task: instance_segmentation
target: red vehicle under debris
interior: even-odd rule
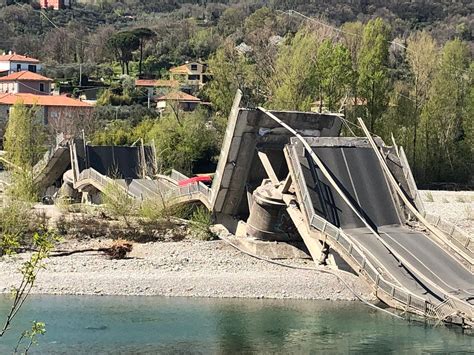
[[[204,176],[197,176],[179,181],[178,184],[178,186],[186,186],[190,184],[195,183],[201,182],[208,186],[210,186],[212,182],[212,177],[207,175],[202,175]]]

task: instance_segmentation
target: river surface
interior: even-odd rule
[[[47,333],[38,339],[39,344],[33,347],[31,354],[132,354],[175,353],[229,354],[237,352],[252,353],[318,353],[325,354],[354,353],[407,354],[430,353],[467,353],[474,350],[474,337],[464,334],[459,330],[443,326],[433,327],[420,323],[397,319],[356,302],[307,301],[289,300],[209,299],[186,298],[94,296],[32,296],[25,305],[6,337],[0,339],[0,354],[10,353],[21,331],[29,327],[32,320],[46,322]],[[3,295],[0,299],[0,318],[3,322],[11,301]]]

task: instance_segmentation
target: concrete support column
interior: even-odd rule
[[[294,225],[286,211],[286,205],[282,199],[281,193],[269,182],[257,188],[253,194],[253,203],[250,211],[250,215],[247,221],[247,235],[257,239],[271,241],[289,241],[299,239],[294,234]]]

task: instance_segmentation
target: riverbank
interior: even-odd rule
[[[47,269],[40,273],[32,292],[42,294],[103,295],[150,295],[204,297],[278,298],[311,299],[354,300],[355,296],[333,275],[319,273],[315,271],[286,268],[253,258],[238,251],[223,241],[202,241],[186,239],[178,242],[165,242],[135,243],[129,258],[121,260],[110,260],[100,252],[90,252],[51,258],[47,261]],[[0,292],[9,292],[11,287],[19,282],[18,267],[27,258],[29,252],[12,257],[4,257],[0,264]],[[368,287],[354,275],[340,271],[334,271],[341,277],[358,293],[367,298],[372,298]],[[111,240],[92,240],[81,242],[80,248],[97,248],[110,244]],[[292,265],[315,267],[310,259],[286,261]],[[75,241],[65,241],[61,247],[74,247]]]
[[[113,261],[101,252],[88,252],[50,258],[47,262],[47,269],[41,271],[32,292],[38,294],[105,295],[152,295],[169,296],[251,298],[355,300],[355,296],[336,276],[309,270],[286,268],[253,258],[238,251],[223,241],[202,241],[187,237],[176,242],[169,238],[143,243],[134,243],[132,251],[127,259]],[[474,192],[458,192],[421,191],[428,212],[440,215],[463,228],[468,233],[473,233]],[[18,285],[20,276],[18,270],[22,262],[29,257],[30,253],[23,253],[15,256],[0,258],[0,293],[9,293],[13,286]],[[66,238],[57,248],[68,250],[104,248],[111,245],[112,239],[96,238]],[[368,299],[374,299],[371,291],[365,283],[356,276],[342,271],[333,271],[345,280],[357,293]],[[295,266],[316,267],[311,260],[294,259],[282,261]],[[329,270],[320,266],[320,270]]]

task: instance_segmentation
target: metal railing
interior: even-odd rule
[[[114,180],[98,172],[94,169],[92,168],[88,168],[79,173],[78,178],[77,176],[76,186],[80,184],[83,181],[88,179],[96,182],[103,189],[109,184],[114,182]],[[123,191],[126,191],[125,187]]]
[[[51,160],[59,148],[64,148],[66,147],[65,142],[65,138],[63,133],[59,133],[55,138],[55,142],[54,146],[50,146],[41,159],[34,165],[33,170],[33,175],[36,179],[37,178],[41,175],[40,174],[45,168]]]
[[[200,182],[195,182],[182,186],[178,186],[175,188],[169,189],[168,191],[164,192],[163,197],[168,200],[170,199],[187,196],[187,195],[191,196],[198,193],[202,194],[205,198],[209,199],[211,195],[211,189],[206,186]]]
[[[172,168],[170,175],[171,179],[172,179],[177,182],[188,179],[188,177],[180,172],[173,169]]]
[[[400,162],[402,166],[402,170],[404,174],[405,179],[406,179],[411,196],[419,212],[424,213],[425,211],[421,197],[414,178],[407,159],[406,155],[402,146],[400,146],[399,151],[399,156]]]
[[[195,194],[200,194],[209,201],[211,193],[210,188],[200,182],[195,182],[182,186],[178,186],[178,180],[176,186],[177,187],[171,187],[164,191],[158,192],[150,191],[156,195],[160,195],[165,201],[171,201],[174,199],[189,196],[193,198]],[[102,191],[108,184],[116,182],[113,179],[101,174],[92,168],[84,170],[79,174],[75,185],[77,186],[85,180],[91,180],[97,183]],[[179,178],[182,180],[187,179],[185,175],[173,170],[171,177],[173,179]],[[126,192],[133,197],[137,198],[140,196],[136,196],[123,186],[119,184],[123,189]],[[150,190],[147,186],[146,189]]]
[[[434,214],[424,212],[424,216],[428,222],[432,224],[436,227],[440,229],[446,236],[448,240],[452,242],[466,253],[472,258],[474,257],[474,244],[473,237],[466,234],[459,228],[452,223],[445,220],[438,216]]]

